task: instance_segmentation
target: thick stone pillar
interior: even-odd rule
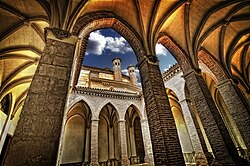
[[[176,126],[174,120],[169,103],[163,82],[159,67],[158,61],[156,56],[145,57],[144,61],[138,63],[139,68],[142,81],[142,86],[144,95],[147,114],[150,132],[151,136],[153,152],[155,165],[161,166],[166,165],[170,166],[173,165],[185,165],[183,155],[181,149],[180,143],[178,137]]]
[[[71,70],[74,54],[76,37],[73,36],[68,32],[57,29],[46,29],[47,38],[45,47],[30,87],[13,139],[12,143],[9,149],[4,165],[8,166],[25,165],[29,166],[30,165],[34,166],[55,165],[56,163],[57,153],[60,140],[60,136],[66,100],[67,96]]]
[[[90,146],[91,144],[90,159],[90,165],[93,166],[99,166],[98,157],[98,131],[99,123],[99,119],[92,119],[91,122],[91,139]]]
[[[203,125],[205,131],[211,146],[215,157],[215,164],[230,165],[235,165],[244,163],[238,155],[237,151],[222,119],[213,101],[207,86],[200,73],[193,70],[186,73],[185,72],[184,77],[186,81],[186,84],[193,99],[196,107],[197,112]]]
[[[237,92],[236,88],[231,81],[232,80],[224,80],[226,81],[221,81],[217,86],[220,93],[223,99],[227,106],[228,110],[233,118],[237,126],[240,131],[242,137],[246,146],[247,146],[248,151],[250,151],[250,115],[249,117],[250,112],[250,108],[245,104],[245,106],[249,108],[244,108],[244,104],[240,98]]]
[[[195,151],[195,157],[197,165],[204,165],[208,163],[204,152],[202,147],[202,143],[201,142],[197,131],[194,122],[193,118],[195,118],[195,116],[192,116],[191,111],[193,110],[189,110],[188,101],[189,103],[188,99],[184,99],[180,101],[179,102],[181,106],[184,119],[188,130],[189,136],[190,136],[194,151]]]
[[[126,166],[130,165],[130,163],[128,159],[127,150],[127,146],[126,131],[126,127],[125,122],[127,121],[123,120],[119,120],[118,122],[119,132],[118,131],[119,135],[118,134],[119,139],[120,151],[121,156],[120,160],[121,162],[121,166]]]
[[[148,164],[153,165],[154,161],[153,158],[152,143],[151,145],[150,133],[149,129],[148,122],[145,118],[144,120],[141,120],[141,124],[143,139],[144,146],[145,156],[144,161],[145,159],[145,163],[150,163]]]

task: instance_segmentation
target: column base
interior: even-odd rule
[[[120,166],[129,166],[130,165],[130,161],[127,159],[121,159],[120,164]]]
[[[149,165],[154,165],[154,161],[153,154],[148,154],[150,155],[146,155],[144,158],[145,163],[149,163]]]
[[[206,157],[204,153],[200,152],[196,153],[195,154],[195,161],[197,165],[202,166],[207,166],[208,164],[207,158]],[[212,154],[211,157],[213,157]]]
[[[99,162],[90,162],[90,166],[100,166]]]

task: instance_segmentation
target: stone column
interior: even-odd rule
[[[237,92],[237,87],[234,87],[233,82],[232,84],[231,80],[224,80],[226,81],[221,81],[217,86],[220,93],[224,101],[227,106],[228,110],[233,118],[240,132],[245,144],[246,144],[248,151],[250,150],[250,118],[249,113],[250,115],[250,109],[248,105],[246,103],[244,108],[244,104],[240,98]]]
[[[156,56],[150,55],[152,56],[145,57],[143,61],[139,62],[138,66],[139,68],[142,82],[143,94],[144,92],[145,103],[150,131],[155,165],[185,165],[185,164],[178,136],[176,127],[167,96],[163,82],[159,67],[158,61]]]
[[[58,29],[51,29],[47,28],[46,31],[47,36],[44,50],[30,86],[24,106],[14,135],[13,140],[8,152],[4,165],[8,166],[25,165],[30,165],[34,166],[43,165],[56,165],[57,152],[60,140],[60,136],[65,106],[68,90],[68,86],[70,78],[71,69],[73,61],[76,37],[72,36],[69,32]]]
[[[186,99],[184,99],[180,101],[179,102],[181,106],[183,115],[188,131],[189,135],[191,139],[192,144],[195,152],[195,156],[196,162],[198,165],[207,164],[207,160],[203,150],[201,142],[197,131],[194,122],[193,118],[195,118],[195,116],[192,116],[191,113],[192,110],[189,110],[188,102],[190,102]]]
[[[126,166],[130,165],[130,163],[128,159],[127,150],[127,146],[126,131],[126,126],[125,124],[126,120],[119,120],[118,123],[119,130],[118,134],[119,132],[118,138],[119,136],[119,143],[120,147],[121,159],[120,157],[121,162],[121,166]]]
[[[202,123],[207,136],[212,148],[215,158],[215,164],[232,165],[245,163],[243,162],[238,155],[237,151],[222,119],[213,101],[207,86],[200,73],[200,71],[198,72],[193,70],[184,74],[185,81],[191,95],[194,101],[196,108],[198,114]]]
[[[150,137],[150,133],[149,129],[148,122],[145,118],[144,120],[141,120],[141,124],[142,132],[144,147],[145,155],[144,161],[145,159],[145,163],[150,163],[148,164],[153,165],[154,161],[153,156],[152,146]]]
[[[98,133],[99,119],[92,119],[91,122],[91,141],[90,146],[91,144],[90,160],[90,165],[93,166],[99,166],[98,157]]]

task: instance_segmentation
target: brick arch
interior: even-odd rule
[[[139,35],[131,25],[121,18],[121,17],[110,11],[99,11],[95,12],[91,12],[84,15],[77,20],[73,28],[72,33],[74,35],[84,38],[90,34],[90,32],[100,29],[107,28],[111,28],[118,32],[120,34],[128,41],[135,52],[137,57],[138,62],[142,61],[146,52],[144,48],[142,40]]]
[[[220,82],[224,80],[227,80],[229,78],[226,73],[223,69],[222,66],[220,66],[219,62],[215,59],[214,58],[209,52],[203,49],[198,52],[198,57],[201,62],[207,66],[214,75],[216,79],[219,83]]]
[[[165,35],[161,35],[158,39],[158,43],[162,44],[164,47],[168,49],[177,61],[178,63],[181,67],[183,72],[187,72],[193,70],[191,69],[195,69],[192,64],[190,60],[184,50],[183,50],[171,39],[167,35],[163,34]]]

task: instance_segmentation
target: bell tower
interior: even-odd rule
[[[122,81],[122,77],[121,66],[121,59],[117,57],[118,58],[114,58],[112,61],[113,65],[114,76],[114,80],[118,81]]]
[[[132,65],[128,66],[127,70],[128,68],[128,73],[130,78],[130,82],[134,85],[137,85],[137,78],[135,70],[135,67]]]

